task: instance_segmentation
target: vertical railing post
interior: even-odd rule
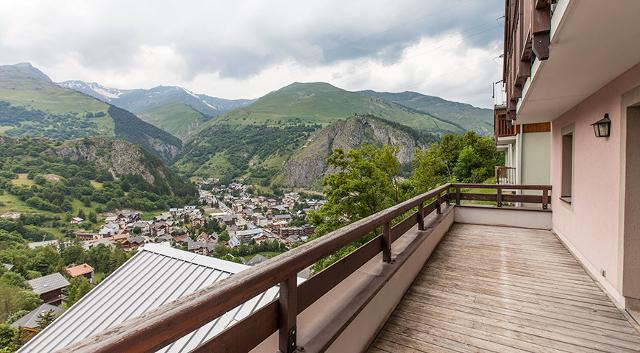
[[[497,197],[496,199],[497,203],[497,207],[502,207],[502,188],[499,186],[497,186],[496,189],[497,193]]]
[[[450,204],[450,190],[448,187],[444,195],[445,197],[445,201],[448,207]]]
[[[547,209],[548,207],[549,200],[548,189],[545,188],[544,190],[543,188],[542,204],[543,209]]]
[[[435,202],[436,210],[437,214],[441,214],[442,213],[441,209],[441,205],[440,194],[439,192],[436,196]]]
[[[297,345],[296,337],[297,335],[296,319],[297,315],[297,279],[295,273],[280,283],[279,294],[279,353],[292,353],[296,351]]]
[[[423,202],[418,203],[417,218],[418,230],[424,230],[424,223],[423,206]]]
[[[386,221],[384,224],[383,235],[382,239],[383,241],[383,261],[388,263],[392,262],[391,255],[391,236],[390,221]]]
[[[456,186],[456,205],[460,205],[461,196],[460,193],[460,186]]]

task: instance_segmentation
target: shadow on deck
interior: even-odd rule
[[[550,231],[485,225],[454,224],[418,275],[370,347],[368,352],[428,352],[475,351],[514,352],[518,351],[543,352],[640,352],[640,334]]]

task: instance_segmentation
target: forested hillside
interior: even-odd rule
[[[96,138],[65,142],[65,143],[36,138],[23,138],[17,139],[0,137],[0,212],[40,213],[62,219],[77,215],[81,211],[86,216],[93,214],[93,223],[97,223],[96,216],[101,212],[124,208],[130,208],[144,211],[163,210],[169,207],[180,206],[194,200],[196,192],[194,185],[185,182],[163,166],[162,162],[135,145],[122,141],[105,140]],[[65,227],[56,227],[51,224],[47,227],[54,235],[64,232]]]

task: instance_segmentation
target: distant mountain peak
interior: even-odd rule
[[[4,65],[0,66],[0,78],[5,79],[29,79],[48,82],[51,83],[52,81],[49,77],[40,70],[28,62],[24,62],[11,65]]]

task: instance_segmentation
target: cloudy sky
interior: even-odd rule
[[[225,1],[199,0],[162,1],[80,0],[1,0],[0,5],[0,65],[29,61],[57,81],[78,79],[120,88],[148,88],[158,85],[179,85],[197,92],[225,98],[254,98],[293,82],[325,81],[349,90],[414,91],[483,106],[491,105],[491,83],[500,79],[500,65],[503,0],[326,0],[322,1],[232,0]]]

